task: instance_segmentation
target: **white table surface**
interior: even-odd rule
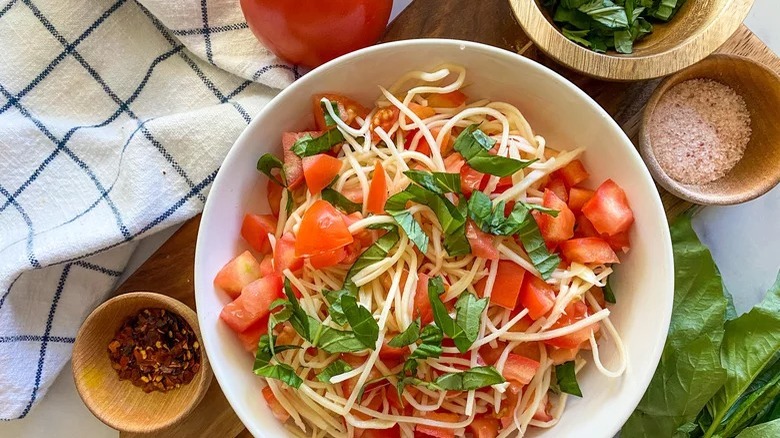
[[[744,312],[760,300],[774,280],[780,266],[780,223],[777,218],[780,211],[780,185],[767,194],[751,202],[731,207],[708,207],[698,214],[694,221],[694,226],[702,241],[709,246],[724,278],[727,289],[733,294],[738,312]],[[68,364],[50,389],[43,401],[24,419],[0,424],[0,437],[28,438],[50,436],[54,431],[59,438],[114,438],[118,436],[118,432],[104,425],[92,415],[82,403],[76,391]],[[780,29],[776,26],[780,19],[780,3],[776,0],[757,0],[746,21],[747,26],[776,53],[780,53]],[[159,233],[146,239],[140,243],[119,283],[138,268],[148,257],[168,239],[175,229],[170,229]],[[412,0],[395,0],[394,16]]]

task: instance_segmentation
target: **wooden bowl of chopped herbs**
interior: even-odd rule
[[[755,0],[509,0],[522,28],[541,50],[564,65],[590,76],[608,80],[625,81],[642,80],[665,76],[678,71],[697,62],[712,53],[736,31],[747,15]]]
[[[194,311],[184,304],[170,297],[150,292],[134,292],[117,296],[105,302],[89,315],[78,332],[73,350],[72,367],[76,387],[84,403],[95,416],[109,426],[122,431],[136,433],[151,433],[170,427],[190,413],[203,397],[212,379],[212,374],[202,343],[197,317]]]

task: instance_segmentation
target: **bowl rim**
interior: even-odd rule
[[[485,52],[493,56],[512,60],[545,75],[572,93],[585,100],[594,111],[622,138],[624,146],[630,148],[629,154],[641,163],[641,173],[637,178],[645,178],[648,184],[653,185],[653,180],[634,145],[617,123],[597,102],[581,89],[552,69],[517,53],[481,43],[456,39],[436,38],[418,38],[377,44],[347,54],[330,61],[314,69],[283,90],[261,109],[238,137],[226,156],[223,164],[232,159],[242,143],[247,143],[252,131],[258,128],[259,122],[297,88],[311,81],[334,65],[344,63],[367,54],[400,48],[411,49],[417,46],[444,45]],[[669,291],[659,315],[661,334],[655,338],[655,344],[646,362],[653,364],[652,372],[648,372],[638,378],[640,390],[635,387],[625,387],[625,391],[633,391],[622,411],[614,417],[620,420],[615,422],[605,432],[604,437],[611,437],[617,434],[639,403],[651,381],[665,345],[671,318],[674,294],[674,264],[669,227],[661,227],[662,235],[658,236],[665,247],[665,260],[658,260],[659,266],[666,267],[671,274],[663,289]],[[198,267],[205,251],[205,234],[203,230],[212,228],[212,210],[215,203],[209,195],[205,203],[196,243],[194,274],[194,282],[196,306],[200,308],[201,289],[197,286],[203,282],[203,272]],[[237,395],[225,390],[224,395],[243,424],[252,433],[257,432],[254,427],[249,426],[251,414],[240,402]],[[212,370],[221,387],[230,377],[218,361],[212,361]],[[222,165],[212,184],[211,191],[218,191],[222,185],[228,184],[228,173]],[[650,200],[658,220],[666,221],[665,211],[658,192]],[[202,332],[204,348],[208,351],[211,342],[219,342],[215,330],[206,330]],[[198,312],[198,319],[204,318],[205,312]]]
[[[663,52],[649,55],[621,55],[597,53],[568,40],[555,26],[546,19],[535,0],[510,0],[513,12],[526,35],[546,54],[566,66],[589,76],[602,79],[620,81],[630,81],[651,79],[665,76],[683,69],[703,59],[714,52],[728,40],[745,20],[755,0],[731,0],[721,13],[698,34]]]
[[[170,427],[189,415],[199,405],[210,385],[213,376],[211,366],[208,359],[198,316],[194,310],[182,302],[172,297],[160,293],[148,291],[133,291],[114,296],[102,303],[91,312],[80,326],[74,341],[73,351],[75,351],[80,340],[84,340],[84,334],[98,314],[110,307],[127,300],[146,299],[150,302],[172,311],[182,317],[192,328],[201,346],[201,365],[198,378],[189,383],[198,387],[194,397],[190,398],[178,414],[156,424],[147,424],[142,427],[130,427],[104,415],[103,411],[95,408],[84,396],[89,390],[77,372],[81,362],[78,358],[72,359],[71,372],[79,397],[91,413],[102,422],[115,429],[131,433],[153,433]]]
[[[688,70],[695,67],[699,68],[707,63],[725,60],[732,63],[744,63],[761,70],[773,77],[780,85],[780,75],[764,64],[742,55],[719,53],[711,55],[699,62],[664,78],[653,92],[642,113],[638,139],[640,154],[655,181],[670,193],[687,201],[702,205],[733,205],[743,203],[759,197],[767,193],[780,183],[780,167],[774,169],[775,173],[758,181],[758,184],[747,186],[737,193],[727,195],[709,194],[699,192],[696,187],[678,182],[668,175],[657,160],[647,128],[658,103],[662,97],[672,87],[666,87],[670,84],[675,84],[682,75],[686,74]]]

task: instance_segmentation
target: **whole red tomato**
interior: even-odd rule
[[[346,53],[374,44],[382,34],[387,24],[392,8],[392,0],[240,0],[241,7],[250,28],[257,38],[274,53],[290,62],[309,67],[315,67]]]

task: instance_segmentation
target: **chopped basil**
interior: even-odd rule
[[[333,110],[334,114],[338,117],[340,117],[340,112],[337,104],[334,107],[333,102],[320,101],[321,109],[323,113],[326,126],[331,127],[337,124],[328,111],[327,106],[330,106]]]
[[[335,376],[342,374],[349,371],[353,369],[349,364],[341,359],[337,359],[326,367],[316,376],[319,381],[326,383],[330,383],[330,379]]]
[[[493,385],[506,382],[503,376],[492,366],[477,367],[461,372],[444,374],[438,377],[434,382],[437,387],[443,390],[465,391],[474,390]]]
[[[488,152],[495,144],[495,140],[489,137],[482,131],[478,129],[476,123],[469,126],[460,133],[455,142],[454,147],[456,151],[460,152],[470,167],[480,172],[501,177],[509,176],[526,167],[537,160],[522,161],[496,155],[493,155]]]
[[[559,256],[549,251],[546,245],[536,222],[530,214],[531,213],[520,204],[516,204],[512,214],[518,213],[519,218],[522,213],[521,207],[525,212],[525,217],[518,221],[521,225],[517,233],[523,247],[531,260],[532,263],[540,273],[543,279],[547,280],[551,277],[553,272],[557,268],[561,261]]]
[[[396,245],[400,238],[397,228],[393,227],[385,235],[381,237],[371,246],[362,253],[348,271],[345,278],[343,288],[349,291],[353,294],[357,293],[358,288],[351,280],[352,277],[366,267],[378,262],[386,258],[390,250]]]
[[[357,303],[355,296],[348,294],[341,295],[341,304],[344,314],[354,333],[355,338],[367,348],[374,349],[378,340],[379,327],[377,322],[370,311],[361,305]]]
[[[575,371],[575,365],[574,361],[570,361],[563,364],[556,366],[555,370],[558,388],[562,392],[577,396],[582,397],[582,393],[577,381]]]
[[[479,330],[479,319],[488,302],[487,298],[478,299],[471,293],[465,292],[461,294],[455,305],[456,311],[456,319],[451,318],[440,297],[444,290],[442,277],[432,277],[428,283],[428,294],[432,307],[435,322],[442,332],[451,338],[460,352],[466,353],[477,338]]]
[[[610,284],[610,278],[612,277],[608,277],[604,287],[603,289],[603,293],[605,301],[609,303],[615,304],[616,302],[616,298]]]
[[[286,213],[289,217],[294,209],[294,199],[292,191],[288,189],[286,189],[287,195],[286,209]]]
[[[461,194],[461,182],[459,173],[431,172],[411,169],[404,172],[407,177],[427,190],[437,194],[454,193]]]
[[[407,346],[411,344],[415,343],[420,336],[420,320],[419,318],[414,321],[401,333],[397,335],[392,339],[388,342],[388,346],[395,348],[399,348]]]
[[[623,29],[627,28],[629,24],[625,8],[614,4],[611,0],[593,0],[579,6],[578,10],[588,15],[593,20],[601,25],[611,29]]]
[[[341,325],[345,325],[347,323],[347,319],[342,308],[341,298],[343,295],[350,294],[350,291],[343,289],[338,290],[323,290],[322,292],[326,300],[330,303],[330,307],[328,308],[328,312],[332,320]]]
[[[286,178],[282,161],[274,155],[269,153],[265,153],[259,158],[256,166],[258,171],[262,172],[264,174],[273,182],[283,187],[287,187]],[[278,175],[272,172],[277,169],[279,170]]]
[[[388,214],[392,216],[398,225],[402,228],[409,238],[418,248],[421,252],[426,253],[429,239],[413,216],[408,210],[406,205],[410,201],[415,200],[415,196],[408,189],[392,196],[386,201],[385,210]],[[410,188],[416,186],[410,185]]]
[[[281,307],[280,311],[270,314],[268,321],[268,333],[273,333],[274,328],[280,323],[287,321],[292,317],[292,310],[287,300],[283,299],[276,299],[270,304],[269,309],[274,309]],[[270,342],[269,347],[271,356],[275,355],[274,344]]]
[[[362,209],[362,204],[353,202],[336,190],[331,188],[324,188],[321,192],[322,199],[328,202],[345,213],[349,214],[363,210]]]
[[[420,335],[421,343],[410,356],[410,359],[438,358],[442,353],[442,344],[443,334],[440,328],[432,324],[429,324],[424,327]]]
[[[345,141],[343,134],[336,128],[332,128],[321,135],[317,137],[313,137],[309,133],[297,139],[291,149],[295,154],[301,158],[318,154],[329,151],[334,146]]]
[[[269,363],[275,354],[288,350],[302,348],[298,346],[290,345],[275,346],[276,338],[267,334],[262,336],[258,344],[258,348],[255,354],[255,361],[253,371],[256,375],[279,380],[295,388],[299,388],[303,381],[289,365],[281,363],[275,364]]]
[[[303,382],[303,380],[297,375],[292,367],[286,364],[278,364],[274,365],[268,364],[266,365],[254,368],[254,373],[259,376],[276,379],[281,381],[294,388],[298,389]]]

